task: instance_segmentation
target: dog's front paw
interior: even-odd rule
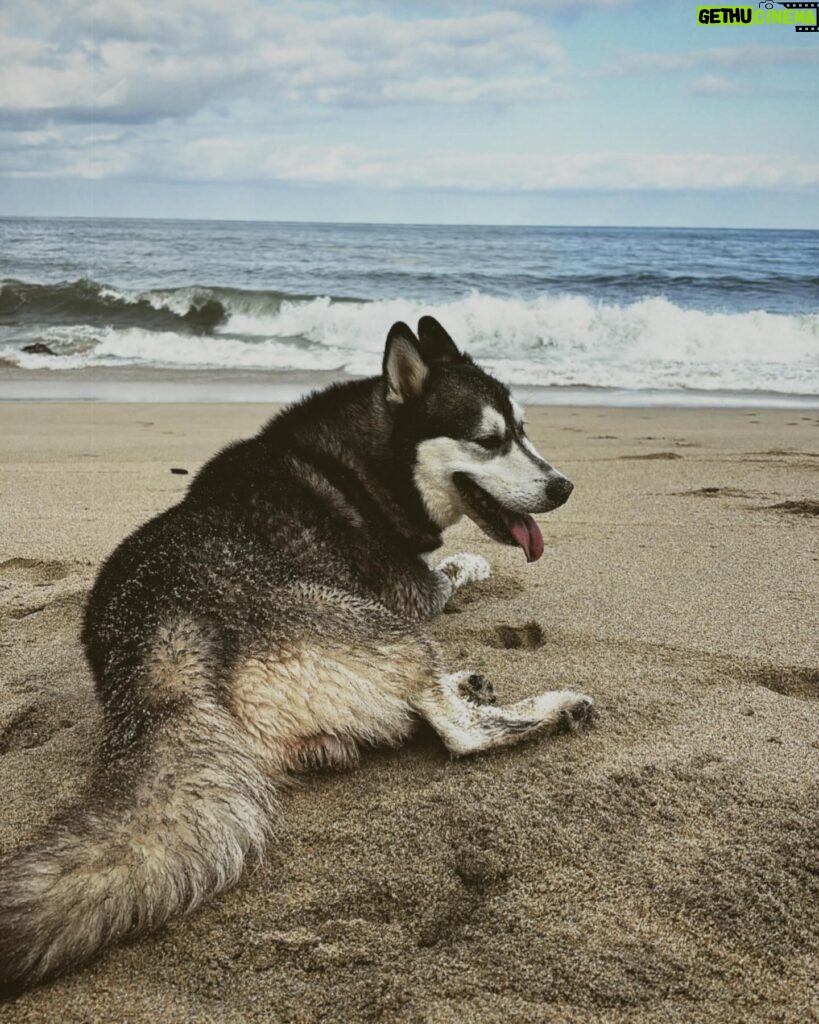
[[[458,692],[463,699],[478,705],[497,705],[498,699],[494,687],[486,677],[479,673],[463,673],[458,683]]]
[[[560,715],[558,723],[558,731],[575,732],[590,726],[595,722],[598,713],[592,698],[582,694],[566,693],[564,703],[560,710]]]
[[[491,569],[487,560],[478,554],[460,553],[443,559],[437,566],[438,570],[446,575],[452,583],[455,591],[470,583],[486,580],[491,577]]]

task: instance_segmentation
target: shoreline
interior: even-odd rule
[[[29,402],[180,403],[290,403],[332,383],[356,379],[348,374],[335,372],[213,370],[195,369],[98,368],[79,370],[42,369],[30,370],[0,366],[0,403],[22,401]],[[523,403],[536,406],[571,406],[609,408],[662,408],[819,410],[819,394],[791,394],[778,392],[681,389],[628,389],[562,385],[558,386],[513,386],[512,390]]]

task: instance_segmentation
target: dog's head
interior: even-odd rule
[[[396,434],[414,459],[414,482],[429,516],[441,531],[467,515],[488,535],[501,543],[521,546],[529,562],[539,559],[543,551],[543,537],[531,513],[549,512],[565,503],[574,486],[542,457],[525,434],[524,413],[504,385],[475,365],[467,355],[461,353],[445,329],[432,316],[420,319],[417,337],[405,323],[396,323],[388,334],[383,363],[387,400],[394,412]]]

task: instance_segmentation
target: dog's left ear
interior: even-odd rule
[[[463,357],[450,335],[436,319],[427,315],[420,319],[418,325],[418,333],[419,349],[425,362],[429,365],[437,363],[448,363],[460,361]]]
[[[420,349],[419,341],[408,326],[402,322],[397,322],[391,328],[387,337],[383,363],[383,373],[387,386],[387,400],[393,403],[402,403],[416,397],[421,391],[429,371]]]

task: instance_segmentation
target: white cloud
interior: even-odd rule
[[[578,12],[634,6],[646,0],[507,0],[503,6],[508,9],[546,11],[554,11],[558,12],[569,10],[574,13]],[[463,0],[451,0],[447,3],[443,0],[429,0],[424,6],[439,8],[443,7],[463,10],[468,4]],[[471,6],[475,9],[497,8],[497,3],[492,0],[471,0]]]
[[[179,139],[170,137],[147,148],[136,134],[113,135],[109,138],[80,134],[62,147],[52,147],[49,161],[42,161],[42,149],[22,163],[7,154],[0,162],[8,177],[39,178],[139,177],[144,180],[231,182],[264,182],[303,185],[355,186],[375,189],[444,190],[490,193],[684,191],[806,189],[819,187],[819,164],[773,154],[664,153],[614,152],[539,154],[499,152],[462,153],[444,152],[415,157],[404,153],[350,145],[281,147],[258,137]]]
[[[557,36],[523,12],[498,11],[469,16],[403,19],[379,11],[333,15],[311,3],[266,5],[262,0],[237,0],[228,5],[210,0],[188,0],[184,5],[148,0],[98,0],[94,4],[71,0],[58,6],[33,2],[21,18],[21,4],[10,4],[0,18],[0,111],[11,122],[46,120],[134,123],[189,117],[210,107],[251,98],[261,99],[282,112],[304,106],[329,108],[412,103],[497,104],[560,93],[552,77],[564,65]]]
[[[661,190],[766,189],[819,186],[819,165],[757,154],[721,155],[706,153],[650,154],[627,152],[540,155],[503,153],[441,154],[411,162],[403,155],[365,153],[348,146],[329,149],[301,149],[293,153],[270,153],[259,163],[263,173],[277,180],[331,182],[398,188],[430,188],[498,192]]]
[[[691,70],[718,71],[729,69],[752,71],[760,67],[799,64],[819,64],[819,50],[812,48],[752,45],[747,46],[706,48],[682,53],[660,53],[656,52],[626,53],[603,65],[598,74],[605,76],[622,77]]]
[[[505,193],[815,188],[819,181],[819,164],[758,153],[522,152],[523,147],[545,149],[552,141],[540,120],[517,145],[510,136],[493,152],[488,133],[481,135],[486,152],[460,152],[414,139],[415,152],[355,145],[306,145],[292,139],[315,138],[316,119],[340,117],[347,108],[383,107],[381,119],[399,123],[403,107],[478,106],[492,114],[501,106],[571,96],[561,43],[539,16],[545,11],[563,9],[573,12],[625,5],[637,0],[531,0],[494,10],[480,0],[430,4],[429,17],[398,17],[394,5],[322,0],[187,0],[184,4],[158,0],[8,0],[0,10],[0,102],[0,175],[31,179],[124,179],[348,185],[369,188]],[[697,50],[682,54],[626,54],[605,68],[608,76],[686,72],[697,95],[731,96],[744,70],[818,59],[816,48],[747,46]]]
[[[742,92],[741,87],[735,82],[718,75],[708,74],[698,78],[692,83],[690,90],[694,95],[715,96],[735,96]]]

